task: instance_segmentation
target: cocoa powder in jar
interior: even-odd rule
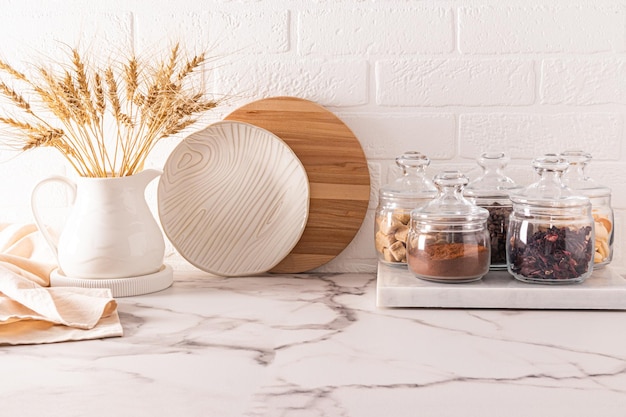
[[[413,273],[422,278],[435,281],[463,282],[477,280],[486,274],[489,268],[490,252],[487,247],[479,244],[465,243],[433,243],[426,246],[422,249],[412,248],[408,255],[408,266]]]

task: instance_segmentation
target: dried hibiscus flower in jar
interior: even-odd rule
[[[592,215],[592,208],[589,198],[575,193],[561,182],[561,177],[568,164],[565,159],[553,154],[548,154],[543,157],[535,159],[532,164],[540,177],[538,181],[511,195],[513,210],[510,216],[506,250],[508,262],[507,269],[518,280],[534,283],[580,283],[590,276],[593,269],[594,235],[594,225]]]
[[[555,281],[567,281],[583,276],[588,272],[593,253],[593,245],[591,240],[592,229],[589,225],[577,229],[553,226],[544,231],[538,231],[532,234],[526,244],[522,241],[519,234],[514,235],[510,244],[509,260],[511,272],[524,276],[527,280],[538,281],[546,280]]]

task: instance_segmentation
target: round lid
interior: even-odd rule
[[[422,222],[435,223],[465,223],[486,220],[489,215],[488,210],[474,205],[463,196],[463,188],[467,185],[469,181],[468,177],[456,170],[444,171],[435,176],[434,182],[438,190],[438,195],[431,201],[422,207],[412,211],[411,215],[414,220]]]
[[[464,190],[464,196],[469,197],[507,197],[513,191],[520,189],[522,187],[516,184],[513,180],[504,174],[504,169],[511,159],[503,152],[486,152],[481,154],[477,161],[478,165],[482,168],[482,174],[467,185]]]
[[[533,160],[532,165],[539,176],[539,180],[520,190],[511,194],[510,197],[513,203],[525,204],[543,207],[551,207],[560,208],[590,205],[589,199],[575,192],[564,184],[562,180],[563,174],[569,165],[568,161],[564,158],[555,154],[547,154]]]
[[[588,197],[597,197],[610,196],[611,192],[610,188],[600,184],[586,174],[585,170],[592,158],[591,154],[585,152],[581,150],[566,150],[559,155],[566,159],[569,165],[562,178],[564,184],[573,190],[579,192]]]
[[[425,172],[426,167],[430,164],[429,158],[425,155],[416,151],[409,151],[404,153],[396,158],[396,163],[402,170],[402,176],[387,184],[381,187],[380,194],[381,198],[392,198],[413,199],[434,198],[437,194],[437,189],[434,183],[426,177]]]

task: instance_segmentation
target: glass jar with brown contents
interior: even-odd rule
[[[484,208],[478,207],[463,197],[463,188],[468,182],[468,178],[458,171],[444,171],[433,178],[438,190],[438,196],[423,207],[413,210],[411,214],[411,225],[407,245],[409,270],[418,278],[435,282],[458,283],[475,281],[483,277],[489,271],[490,257],[490,237],[487,228],[487,219],[490,213]]]
[[[566,159],[554,154],[548,154],[533,161],[533,166],[540,177],[538,181],[523,189],[518,193],[510,194],[513,205],[513,211],[510,218],[507,239],[508,271],[518,280],[531,283],[556,284],[579,283],[591,275],[593,268],[594,227],[589,198],[577,194],[563,184],[562,175],[569,165]]]
[[[575,191],[589,198],[592,206],[592,214],[594,221],[594,230],[595,234],[594,249],[594,269],[602,268],[611,262],[613,255],[614,225],[614,217],[613,210],[611,206],[611,189],[598,183],[587,175],[585,170],[592,158],[590,154],[580,150],[570,150],[560,153],[561,156],[567,159],[569,166],[563,176],[563,183]]]
[[[379,195],[379,204],[376,211],[374,228],[375,238],[375,247],[379,261],[388,264],[406,266],[406,242],[409,229],[410,211],[432,200],[437,193],[435,185],[425,176],[425,169],[430,163],[428,157],[416,151],[409,151],[396,158],[396,163],[402,170],[402,176],[381,188]]]
[[[507,270],[506,245],[506,237],[510,215],[512,211],[512,203],[509,197],[511,193],[521,188],[512,179],[505,175],[504,170],[510,160],[504,152],[484,152],[477,160],[478,165],[482,168],[482,174],[470,182],[464,190],[464,196],[473,203],[488,210],[489,214],[487,225],[490,235],[491,251],[490,270]]]

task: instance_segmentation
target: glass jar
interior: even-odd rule
[[[406,265],[406,242],[409,229],[410,215],[411,210],[421,206],[430,201],[436,196],[437,190],[433,182],[426,177],[425,170],[430,163],[428,157],[416,151],[409,151],[396,158],[396,163],[402,170],[402,176],[380,188],[379,203],[375,215],[375,247],[379,261],[387,264],[400,265]]]
[[[563,175],[563,183],[575,191],[589,198],[592,206],[592,214],[594,221],[595,237],[594,246],[595,250],[594,255],[594,269],[602,268],[610,263],[613,257],[614,223],[614,215],[611,206],[611,192],[610,188],[601,185],[585,174],[585,170],[593,156],[583,151],[577,150],[570,150],[561,153],[560,155],[566,158],[569,164],[568,168]]]
[[[489,214],[487,222],[487,227],[490,235],[491,251],[490,270],[507,270],[506,245],[506,237],[508,228],[509,218],[512,211],[512,203],[509,197],[510,193],[522,188],[504,174],[504,170],[510,159],[504,152],[484,152],[477,160],[478,165],[482,168],[482,174],[474,180],[470,182],[464,190],[464,196],[473,203],[488,210]]]
[[[407,243],[407,258],[409,270],[418,278],[435,282],[458,283],[480,280],[488,271],[490,262],[490,240],[487,228],[487,220],[489,213],[486,209],[478,207],[463,197],[463,188],[469,181],[467,177],[458,171],[444,171],[433,178],[438,191],[437,197],[422,207],[411,211],[411,226]]]
[[[562,284],[583,282],[593,271],[594,231],[591,204],[587,197],[577,195],[562,183],[562,175],[569,165],[566,159],[554,154],[548,154],[533,161],[533,166],[540,177],[538,181],[510,196],[513,203],[513,210],[510,219],[507,237],[507,247],[508,271],[517,279],[525,282],[547,284]]]

